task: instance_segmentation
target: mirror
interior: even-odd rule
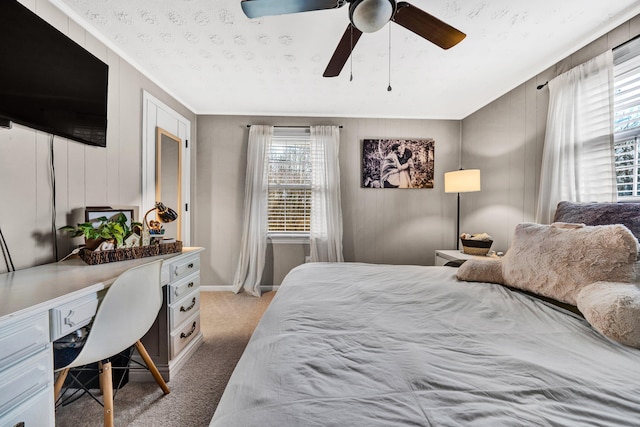
[[[163,129],[158,127],[156,134],[156,201],[162,202],[166,206],[174,210],[182,215],[181,205],[182,201],[181,192],[182,185],[181,180],[182,172],[181,168],[182,162],[182,140],[176,136]],[[164,236],[176,238],[176,240],[182,240],[181,229],[182,218],[177,218],[179,220],[162,224],[165,231]]]

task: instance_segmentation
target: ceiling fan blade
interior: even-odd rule
[[[241,6],[243,11],[248,18],[258,18],[264,16],[279,15],[297,13],[309,11],[338,8],[344,4],[344,1],[338,0],[241,0]]]
[[[357,42],[362,34],[363,33],[351,24],[349,24],[323,74],[323,77],[335,77],[339,75]]]
[[[464,39],[466,35],[453,27],[416,7],[404,1],[398,3],[396,12],[392,20],[398,24],[444,49],[448,49],[454,46]]]

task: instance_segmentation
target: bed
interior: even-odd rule
[[[346,263],[307,263],[289,272],[259,324],[232,375],[210,424],[215,427],[284,426],[497,426],[638,425],[640,421],[640,350],[612,340],[599,332],[582,316],[514,288],[495,283],[462,281],[457,278],[457,268]]]

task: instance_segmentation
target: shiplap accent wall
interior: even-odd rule
[[[493,250],[508,250],[516,224],[524,222],[534,222],[549,101],[549,89],[536,90],[537,86],[602,53],[623,43],[640,34],[640,17],[636,17],[603,36],[466,118],[462,122],[462,162],[465,168],[480,168],[482,175],[482,192],[462,195],[462,208],[461,229],[484,231],[494,236]]]
[[[196,161],[198,187],[195,197],[197,206],[194,241],[196,245],[206,247],[201,268],[202,283],[217,286],[225,286],[231,283],[235,270],[240,248],[248,131],[247,124],[265,124],[285,126],[325,124],[342,125],[340,146],[341,192],[344,227],[343,243],[345,260],[350,261],[380,263],[433,265],[435,249],[454,247],[456,199],[454,194],[444,194],[443,173],[458,168],[460,140],[460,121],[375,119],[223,116],[199,116],[197,129],[198,139],[198,157]],[[433,189],[361,189],[361,158],[362,140],[366,138],[433,138],[435,142],[435,183]],[[303,263],[308,250],[305,245],[280,244],[269,247],[263,283],[277,285],[291,268]]]
[[[175,100],[46,0],[20,0],[24,5],[109,65],[107,148],[92,147],[58,137],[54,137],[54,150],[57,212],[56,228],[72,223],[72,210],[86,206],[131,205],[141,207],[141,117],[142,89],[146,90],[192,121],[192,135],[195,131],[195,115]],[[17,269],[54,261],[51,228],[52,211],[49,160],[49,135],[15,124],[11,130],[0,129],[0,225]],[[60,258],[65,256],[73,245],[65,235],[59,233],[58,244]],[[0,261],[0,272],[5,272],[4,261]]]

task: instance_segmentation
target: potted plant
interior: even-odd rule
[[[89,249],[95,249],[104,241],[113,243],[115,247],[121,247],[125,239],[132,233],[131,229],[127,224],[127,218],[123,213],[119,213],[118,215],[110,219],[104,216],[79,224],[75,227],[71,226],[63,226],[59,230],[68,232],[71,237],[77,237],[84,236],[85,240],[85,247]],[[142,223],[132,222],[131,228],[141,228]]]

